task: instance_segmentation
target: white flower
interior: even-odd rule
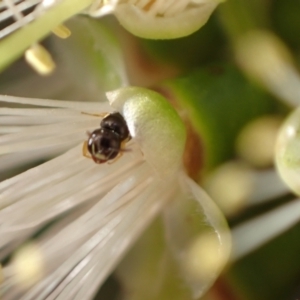
[[[20,56],[26,51],[26,59],[40,74],[46,75],[52,72],[55,68],[55,64],[52,60],[51,55],[42,47],[36,43],[48,35],[51,31],[60,37],[65,38],[70,35],[70,30],[61,24],[73,16],[80,13],[85,13],[95,17],[101,17],[107,14],[114,14],[122,25],[129,31],[134,34],[145,38],[158,39],[168,39],[177,38],[189,35],[203,26],[219,3],[225,0],[158,0],[154,1],[146,0],[25,0],[21,1],[11,0],[7,0],[0,4],[0,23],[5,21],[10,18],[13,19],[13,23],[4,24],[3,28],[0,31],[0,38],[7,37],[1,41],[0,48],[0,70],[4,69],[10,63]]]
[[[219,3],[225,0],[137,0],[101,0],[98,9],[94,6],[90,13],[93,16],[103,15],[103,10],[109,6],[119,21],[127,30],[136,35],[144,38],[157,39],[168,39],[177,38],[189,35],[203,26],[207,21],[212,13]]]
[[[230,248],[230,239],[226,224],[220,212],[200,187],[187,177],[181,165],[185,136],[184,127],[175,111],[159,94],[141,88],[124,88],[107,94],[111,107],[107,102],[89,103],[31,99],[1,96],[0,101],[33,106],[35,108],[0,108],[1,135],[0,140],[0,161],[2,178],[9,171],[50,157],[54,158],[25,172],[10,178],[0,183],[0,258],[3,263],[3,281],[0,289],[3,299],[91,299],[101,284],[112,271],[128,249],[155,217],[163,211],[168,235],[168,243],[181,271],[182,280],[191,291],[191,297],[197,298],[212,284],[227,260]],[[82,155],[82,145],[87,138],[86,133],[99,127],[100,117],[93,115],[116,110],[123,115],[128,125],[132,138],[122,156],[113,163],[97,164]],[[32,242],[15,251],[28,240]],[[13,259],[3,260],[14,252]]]

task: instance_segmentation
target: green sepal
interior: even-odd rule
[[[146,161],[150,164],[159,177],[167,179],[168,177],[176,174],[182,165],[182,158],[184,151],[186,136],[185,126],[175,110],[162,95],[148,89],[137,87],[126,87],[107,93],[107,97],[112,107],[121,113],[124,117],[127,123],[131,136],[139,145]]]

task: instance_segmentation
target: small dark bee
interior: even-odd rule
[[[119,156],[124,149],[125,143],[131,139],[130,134],[126,122],[120,113],[115,112],[105,116],[100,123],[100,128],[96,129],[92,133],[88,133],[88,141],[84,142],[83,149],[83,155],[93,159],[95,163],[100,164],[114,159]]]

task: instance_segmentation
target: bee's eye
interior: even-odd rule
[[[103,119],[100,124],[101,128],[106,129],[112,131],[117,134],[118,134],[121,140],[122,141],[128,138],[129,136],[129,131],[126,122],[120,113],[112,113]]]

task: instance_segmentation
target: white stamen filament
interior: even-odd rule
[[[65,118],[70,117],[76,117],[80,116],[83,117],[81,112],[79,111],[75,111],[68,109],[52,109],[42,108],[44,109],[32,108],[29,109],[25,108],[2,108],[4,107],[0,108],[0,115],[6,116],[4,115],[25,116],[36,116],[34,117],[40,116],[44,116],[51,117],[49,116],[57,117],[61,117]],[[85,116],[88,117],[92,117],[89,115]]]
[[[299,222],[300,216],[300,200],[296,199],[289,203],[282,206],[263,215],[242,224],[232,229],[233,241],[233,252],[231,258],[233,260],[237,260],[254,251],[268,242],[273,238],[281,234]]]
[[[119,0],[94,0],[93,4],[90,7],[88,11],[89,14],[93,17],[100,17],[113,12],[113,11]]]
[[[109,106],[107,102],[82,102],[66,101],[62,101],[42,99],[23,98],[11,96],[0,95],[0,102],[16,103],[21,104],[26,104],[31,105],[48,107],[63,108],[68,108],[74,111],[79,111],[81,112],[95,114],[99,112],[107,112],[111,111],[111,107]],[[100,101],[106,99],[102,98]]]
[[[85,132],[99,127],[101,118],[94,115],[89,115],[81,112],[93,113],[112,111],[107,104],[28,99],[0,96],[1,101],[59,108],[31,109],[0,108],[1,119],[10,118],[11,127],[25,121],[22,119],[35,119],[34,123],[47,125],[33,125],[22,128],[22,132],[13,133],[0,136],[0,161],[14,159],[18,154],[26,163],[26,153],[43,151],[43,149],[62,147],[66,144],[74,143],[79,145],[60,156],[42,165],[0,183],[0,258],[4,258],[31,236],[40,230],[50,221],[64,215],[55,225],[44,231],[35,240],[36,246],[42,254],[44,267],[41,280],[31,288],[19,285],[18,274],[14,274],[14,261],[4,267],[4,274],[7,274],[0,291],[6,299],[38,299],[80,299],[83,294],[85,299],[92,297],[99,285],[106,277],[120,259],[123,252],[154,217],[169,198],[170,191],[174,192],[173,181],[168,188],[168,183],[155,178],[149,165],[144,161],[143,156],[136,144],[132,142],[127,143],[128,151],[114,163],[98,165],[82,155],[82,143],[87,137]],[[28,160],[37,156],[33,155]]]
[[[254,187],[251,194],[249,198],[249,205],[260,204],[285,195],[289,194],[290,190],[287,185],[283,182],[278,173],[274,168],[270,170],[260,171],[256,171],[253,178],[254,182]]]
[[[64,136],[67,134],[78,132],[83,132],[83,138],[86,133],[83,129],[89,130],[93,130],[99,126],[99,118],[90,118],[87,120],[82,121],[80,120],[71,120],[67,122],[55,124],[28,127],[27,132],[17,133],[13,135],[7,135],[0,138],[0,145],[6,143],[13,143],[11,147],[14,147],[14,143],[29,140],[29,139],[33,140],[39,138],[40,141],[47,138],[57,134],[60,129],[62,133],[61,135]],[[16,151],[18,151],[18,147],[16,147]],[[1,145],[0,147],[0,154],[1,152]],[[13,150],[11,150],[11,153],[15,151]]]
[[[7,26],[4,29],[0,30],[0,38],[1,38],[24,26],[32,21],[39,16],[41,10],[40,7],[41,0],[27,0],[23,1],[11,0],[4,0],[0,5],[1,12],[0,13],[0,22],[12,17],[15,21],[14,23]],[[25,14],[26,10],[34,8],[32,12]]]
[[[299,106],[300,100],[300,76],[296,66],[294,65],[292,57],[288,49],[280,39],[272,33],[267,31],[260,30],[256,31],[252,31],[247,34],[242,36],[238,41],[236,49],[236,53],[237,59],[242,68],[251,76],[260,81],[269,91],[289,105],[294,106]]]
[[[136,231],[140,232],[148,223],[165,202],[161,200],[169,198],[164,196],[165,185],[158,181],[155,185],[151,185],[152,179],[148,177],[148,166],[143,165],[142,169],[144,176],[136,169],[133,175],[124,180],[115,186],[105,197],[79,218],[78,217],[63,228],[58,233],[55,231],[52,237],[48,235],[46,239],[42,238],[38,239],[40,247],[47,258],[46,265],[51,269],[48,277],[37,285],[27,294],[19,299],[36,299],[35,290],[42,299],[56,286],[52,286],[60,283],[59,288],[54,290],[49,299],[62,292],[58,299],[74,299],[74,295],[80,287],[77,281],[88,280],[90,274],[90,280],[85,283],[81,291],[84,294],[89,287],[89,293],[93,293],[99,284],[104,280],[107,273],[117,262],[115,259],[103,259],[103,256],[114,256],[130,243],[130,239],[136,237]],[[97,195],[97,191],[94,191],[94,187],[89,188]],[[133,237],[128,237],[128,230]],[[136,219],[135,215],[140,215],[140,218]],[[91,287],[91,280],[92,280],[94,288]],[[129,194],[126,198],[121,196]],[[138,206],[136,196],[140,204]],[[145,217],[148,221],[145,224]],[[137,214],[136,210],[141,212]],[[69,285],[71,280],[73,284]],[[137,182],[142,184],[136,185]],[[70,253],[73,253],[70,258]]]
[[[10,10],[13,17],[16,21],[18,21],[22,20],[23,16],[20,10],[20,7],[17,6],[9,0],[3,0],[4,3],[6,3],[7,8]]]
[[[25,127],[19,126],[1,126],[0,129],[0,135],[6,134],[19,132],[25,129],[23,128]]]
[[[14,176],[17,172],[19,167],[33,163],[37,161],[44,161],[52,158],[64,152],[78,144],[79,143],[70,142],[54,146],[52,145],[48,147],[43,149],[26,151],[21,154],[17,153],[13,153],[0,156],[0,163],[1,167],[0,172],[0,179],[4,179],[13,174]]]
[[[71,300],[91,299],[101,284],[113,270],[124,254],[145,228],[165,208],[170,209],[175,197],[183,206],[185,213],[173,206],[173,217],[169,218],[170,232],[172,236],[178,233],[175,229],[179,219],[185,224],[186,228],[174,246],[174,251],[180,254],[186,251],[188,244],[176,244],[185,234],[191,230],[192,235],[188,234],[185,242],[202,232],[202,227],[211,228],[210,232],[214,237],[211,251],[222,252],[224,255],[212,265],[208,265],[204,273],[195,268],[197,274],[208,274],[203,282],[191,272],[192,285],[188,279],[185,283],[194,293],[201,294],[208,288],[219,273],[225,262],[230,248],[230,239],[225,222],[218,210],[196,184],[189,180],[180,167],[185,138],[184,127],[175,111],[164,114],[157,109],[165,107],[159,94],[140,88],[126,88],[115,91],[114,98],[111,93],[107,96],[114,109],[122,113],[127,123],[134,122],[136,137],[130,132],[132,139],[126,143],[124,153],[113,162],[98,164],[84,155],[86,150],[82,145],[87,139],[86,131],[98,129],[104,112],[113,111],[107,104],[28,99],[0,96],[0,101],[56,108],[16,108],[0,108],[0,119],[10,118],[10,126],[14,127],[25,119],[34,119],[33,125],[28,121],[21,131],[0,136],[0,163],[7,161],[5,168],[13,164],[33,162],[35,158],[47,159],[51,156],[59,156],[45,163],[0,183],[0,261],[4,261],[3,269],[4,281],[0,286],[0,292],[4,299],[37,300],[50,299]],[[197,230],[187,222],[186,216],[194,213],[189,204],[198,209]],[[172,145],[174,153],[168,152],[168,158],[154,156],[173,141],[174,131],[177,138]],[[152,148],[153,158],[147,151],[159,129],[163,139]],[[22,250],[23,244],[29,240],[35,250],[36,256]],[[141,101],[134,101],[134,91],[138,91],[137,95],[145,95],[142,100],[148,103],[147,109],[141,105]],[[27,257],[32,264],[27,268],[26,261]],[[153,163],[153,159],[162,163],[158,166]],[[5,260],[10,254],[14,254],[12,259]],[[132,114],[125,110],[125,106]],[[153,123],[153,116],[157,117]],[[64,154],[59,153],[67,150]]]
[[[224,213],[228,216],[233,215],[250,206],[254,205],[258,205],[271,200],[275,197],[279,197],[290,193],[289,189],[280,178],[275,169],[265,170],[257,170],[239,161],[232,161],[224,164],[217,168],[207,179],[205,183],[206,190],[217,203]]]

